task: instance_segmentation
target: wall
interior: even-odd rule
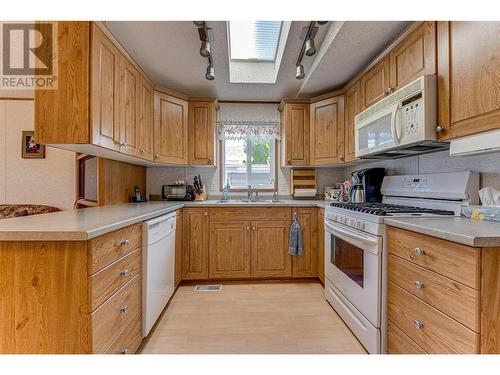
[[[112,160],[99,158],[100,162],[99,168],[103,170],[100,174],[100,182],[99,205],[109,205],[130,202],[135,186],[139,187],[143,196],[146,191],[146,169],[145,167]]]
[[[4,100],[0,99],[0,203],[6,203],[10,204],[19,203],[43,204],[57,207],[63,209],[72,209],[76,198],[75,183],[75,153],[46,146],[45,159],[21,159],[21,135],[23,130],[34,130],[34,108],[32,100]]]

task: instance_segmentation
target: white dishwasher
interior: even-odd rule
[[[143,248],[142,265],[143,279],[142,302],[143,336],[146,337],[173,294],[174,290],[175,241],[176,221],[176,212],[152,219],[143,223]]]

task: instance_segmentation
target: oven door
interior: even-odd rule
[[[352,228],[329,220],[325,220],[325,276],[360,313],[375,327],[380,328],[381,279],[382,259],[382,238]]]

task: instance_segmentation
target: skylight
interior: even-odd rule
[[[229,26],[230,52],[230,60],[275,61],[279,42],[282,25],[282,21],[230,21]]]

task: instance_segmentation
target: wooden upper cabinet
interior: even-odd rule
[[[251,240],[251,272],[253,277],[290,277],[292,274],[291,257],[288,253],[289,235],[290,221],[261,221],[252,223]]]
[[[344,159],[344,95],[334,97],[310,104],[310,165],[317,165],[343,163]]]
[[[139,139],[138,143],[139,147],[139,156],[144,159],[152,161],[153,159],[153,151],[154,115],[154,90],[153,86],[145,76],[141,74],[140,78],[139,97]]]
[[[250,222],[246,221],[224,221],[220,222],[210,222],[210,261],[209,274],[210,278],[242,278],[251,276],[250,259]]]
[[[183,279],[207,279],[209,275],[209,227],[208,212],[206,209],[194,208],[186,208],[183,213],[183,235],[184,239],[183,248]]]
[[[411,82],[423,75],[436,73],[436,22],[425,22],[420,26],[390,53],[390,89],[394,90]]]
[[[344,106],[345,124],[344,128],[345,152],[345,162],[348,162],[356,160],[355,153],[355,124],[354,117],[362,111],[362,105],[363,101],[361,88],[359,80],[357,81],[348,88],[344,95]]]
[[[169,163],[186,164],[188,159],[188,105],[187,101],[159,92],[155,92],[154,101],[155,101],[154,108],[155,115],[154,128],[154,161],[157,162]]]
[[[134,66],[123,54],[120,59],[120,86],[119,90],[120,98],[120,138],[121,146],[120,151],[132,156],[139,156],[139,149],[138,145],[139,137],[139,96],[140,78],[138,70]]]
[[[215,165],[215,128],[216,124],[215,113],[215,101],[189,101],[189,108],[189,164],[196,165]]]
[[[390,67],[388,58],[385,58],[377,64],[360,78],[361,93],[363,100],[363,109],[367,108],[386,96],[388,92],[390,81]]]
[[[310,119],[309,102],[299,103],[287,103],[285,102],[281,108],[281,113],[282,131],[283,131],[281,144],[282,148],[282,160],[281,162],[283,166],[305,166],[310,165],[310,141],[309,137],[310,133]]]
[[[302,256],[292,256],[292,277],[318,277],[318,272],[317,239],[318,235],[317,226],[317,208],[300,208],[296,210],[297,218],[302,228],[303,254]]]
[[[92,63],[91,67],[92,73],[92,143],[109,149],[116,150],[120,150],[120,99],[119,95],[120,77],[120,68],[121,53],[99,28],[94,24],[92,28]]]
[[[444,22],[438,22],[437,28],[438,42],[438,124],[445,129],[439,135],[439,139],[449,139],[500,128],[500,22]]]

